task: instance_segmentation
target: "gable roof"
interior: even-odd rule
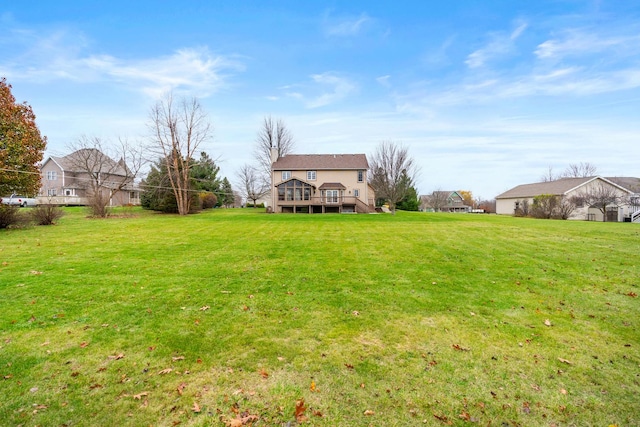
[[[84,164],[95,164],[97,169],[101,169],[104,173],[108,173],[112,175],[128,176],[132,174],[126,168],[122,160],[118,162],[115,161],[97,149],[89,148],[91,149],[81,149],[62,157],[50,156],[50,160],[57,164],[63,171],[70,172],[87,172],[79,165]],[[43,165],[49,161],[49,158]]]
[[[619,185],[624,188],[636,193],[640,193],[640,178],[634,177],[606,177],[606,179],[614,183]]]
[[[544,194],[555,195],[562,196],[594,180],[601,180],[629,193],[629,190],[600,176],[594,176],[592,177],[570,178],[564,178],[552,181],[534,183],[532,184],[525,184],[517,186],[497,196],[496,199],[523,198],[530,198]]]
[[[301,179],[292,177],[277,184],[275,184],[275,187],[279,187],[291,181],[297,181],[310,186],[314,188],[315,190],[316,186],[316,185],[313,184]]]
[[[304,155],[287,155],[279,158],[272,166],[272,170],[363,170],[367,170],[369,167],[365,154],[306,154]]]

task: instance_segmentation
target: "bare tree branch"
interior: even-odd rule
[[[270,188],[270,184],[261,177],[259,172],[252,165],[244,164],[237,174],[240,191],[243,197],[244,197],[248,200],[252,200],[255,208],[257,200],[269,193]]]
[[[438,189],[434,191],[429,195],[425,196],[425,202],[427,207],[431,207],[435,212],[440,212],[443,207],[447,205],[450,192],[441,190],[442,189]]]
[[[383,198],[389,203],[391,211],[395,214],[395,205],[404,198],[408,190],[413,184],[417,170],[414,160],[409,156],[407,148],[401,145],[391,141],[383,141],[378,146],[370,161],[371,172],[369,182],[373,188],[377,197]]]
[[[152,151],[165,162],[167,168],[171,186],[177,202],[179,215],[189,214],[191,206],[190,171],[195,155],[201,144],[210,139],[212,130],[207,116],[197,98],[184,98],[176,101],[170,92],[152,107],[149,126],[152,132]]]
[[[567,167],[561,177],[573,177],[577,178],[590,177],[597,175],[597,167],[590,163],[586,162],[582,162],[578,164],[571,164]]]
[[[293,152],[295,143],[293,136],[282,119],[274,119],[270,116],[266,116],[263,120],[262,126],[257,135],[254,153],[260,167],[260,171],[265,175],[265,179],[270,178],[272,161],[271,158],[271,148],[277,148],[278,157],[282,157]]]
[[[73,170],[87,176],[80,183],[86,190],[90,208],[94,216],[104,217],[108,215],[108,207],[116,194],[128,187],[132,187],[134,182],[144,164],[142,150],[136,145],[131,144],[127,139],[120,138],[116,148],[97,137],[82,136],[77,141],[67,144],[72,153],[64,158],[70,163]]]
[[[603,221],[606,221],[606,216],[607,208],[618,206],[625,203],[628,199],[628,195],[623,193],[615,187],[606,184],[602,182],[599,182],[583,191],[573,198],[573,202],[577,205],[584,205],[597,208],[603,215]]]

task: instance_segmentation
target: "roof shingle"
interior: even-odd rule
[[[367,170],[369,167],[365,154],[306,154],[304,155],[287,155],[278,159],[272,166],[272,170],[358,170]]]

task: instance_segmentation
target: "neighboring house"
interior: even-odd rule
[[[82,163],[87,164],[86,160],[96,156],[101,162],[94,162],[93,171],[100,181],[101,187],[107,191],[111,191],[120,187],[123,182],[124,187],[112,195],[109,205],[114,206],[133,204],[140,205],[140,189],[134,185],[133,179],[124,162],[116,162],[95,149],[83,149],[62,157],[51,156],[41,165],[41,188],[39,196],[40,203],[50,203],[60,205],[85,205],[89,204],[88,198],[95,178],[87,171],[87,167],[78,166]]]
[[[367,174],[369,167],[365,154],[288,155],[278,158],[276,152],[272,149],[271,196],[271,206],[274,213],[363,213],[375,211],[375,193],[367,181]]]
[[[570,200],[574,198],[578,198],[599,186],[609,188],[620,197],[621,202],[607,208],[606,220],[616,222],[630,220],[637,209],[632,204],[634,192],[609,179],[598,176],[593,177],[573,178],[564,178],[552,181],[520,185],[513,188],[501,194],[496,197],[496,214],[514,214],[518,209],[522,209],[524,205],[532,206],[534,197],[542,195],[553,195]],[[603,213],[597,208],[593,206],[578,206],[569,219],[575,219],[603,221]]]
[[[429,195],[420,196],[422,203],[422,210],[428,212],[443,212],[462,213],[471,212],[472,207],[465,205],[463,197],[456,191],[435,191]]]

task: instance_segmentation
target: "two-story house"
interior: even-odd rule
[[[85,205],[89,204],[88,196],[97,188],[101,191],[106,191],[110,193],[109,205],[114,206],[131,204],[136,205],[140,204],[139,190],[133,183],[133,176],[123,161],[116,162],[97,149],[81,149],[63,157],[51,156],[41,165],[41,188],[39,196],[41,203],[49,203],[61,205]]]
[[[275,159],[275,153],[272,157],[271,180],[271,205],[274,213],[366,213],[374,211],[375,203],[375,193],[367,181],[367,174],[369,167],[365,154],[288,155]]]

